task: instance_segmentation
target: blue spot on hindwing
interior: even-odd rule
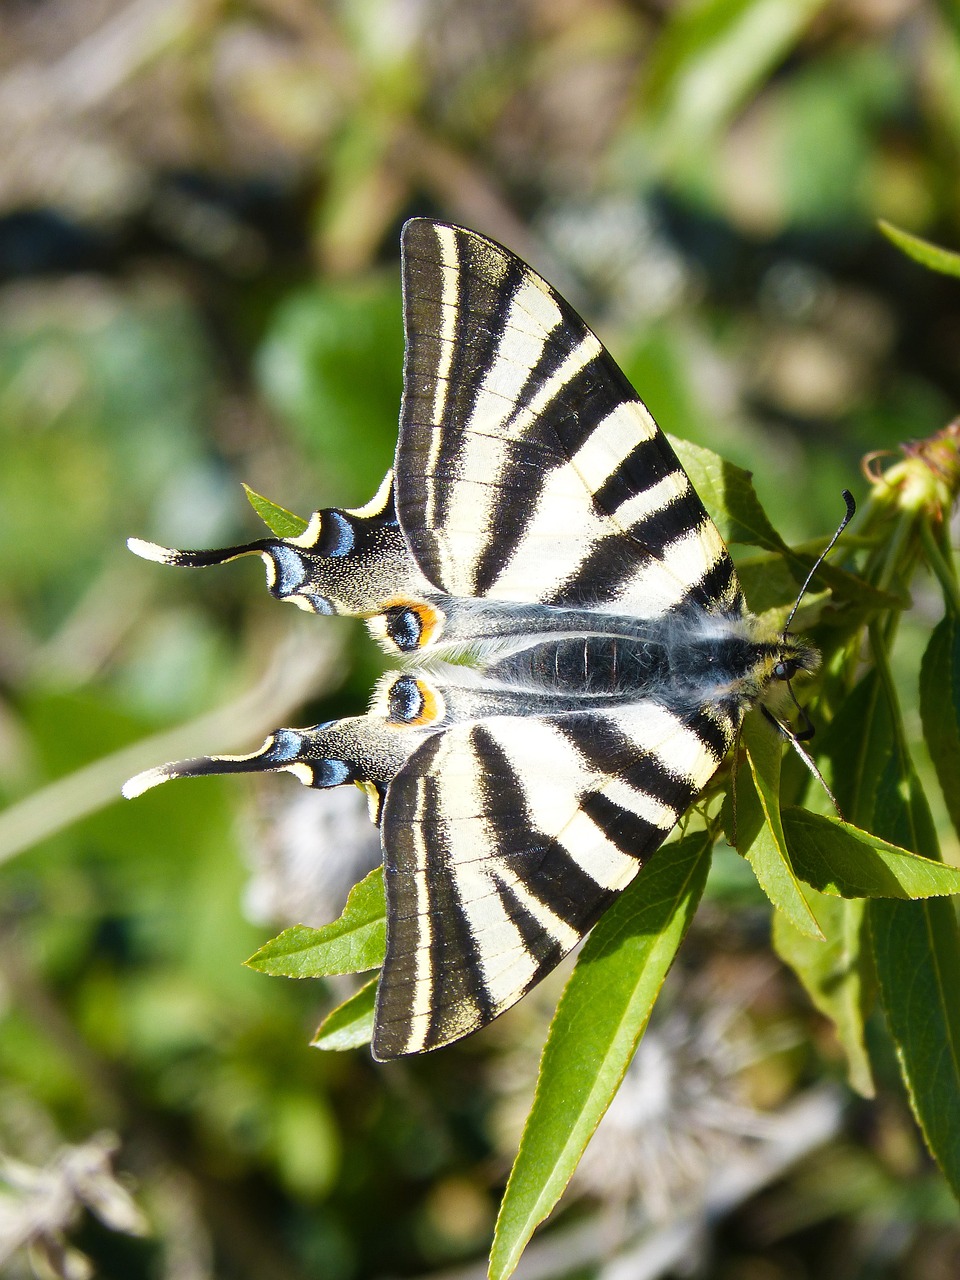
[[[387,634],[401,652],[411,652],[416,650],[420,643],[423,629],[420,617],[416,610],[406,606],[394,606],[387,609],[385,614]]]
[[[324,758],[312,764],[314,776],[313,786],[320,788],[329,788],[349,782],[353,780],[353,770],[342,760],[331,758]]]
[[[270,548],[269,552],[274,562],[276,574],[275,581],[272,589],[274,594],[282,598],[295,593],[305,580],[306,576],[302,555],[291,547],[280,544]]]
[[[320,615],[334,615],[336,610],[332,602],[327,598],[316,593],[303,593],[305,599],[307,599],[313,611]]]
[[[324,555],[334,558],[346,556],[353,550],[355,543],[355,534],[352,524],[340,511],[332,508],[324,511],[319,542],[317,549]]]
[[[302,745],[302,734],[289,729],[280,729],[274,734],[273,741],[266,755],[266,759],[272,764],[286,763],[298,759]]]

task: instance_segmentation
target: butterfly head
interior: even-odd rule
[[[755,672],[755,699],[770,718],[780,725],[784,713],[791,708],[799,713],[800,726],[790,735],[797,740],[803,740],[813,736],[814,728],[805,710],[798,701],[792,683],[798,675],[813,675],[819,668],[821,659],[818,651],[804,640],[784,631],[773,642],[760,646],[762,655]]]
[[[814,674],[820,666],[820,656],[818,651],[804,641],[788,633],[782,633],[771,657],[768,681],[789,684],[799,673]]]

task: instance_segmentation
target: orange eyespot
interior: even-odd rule
[[[434,723],[444,717],[445,709],[440,693],[425,681],[409,674],[404,674],[397,677],[386,692],[386,705],[387,717],[392,723],[415,727],[420,727]]]
[[[443,613],[423,601],[396,600],[386,604],[381,615],[384,636],[402,653],[409,653],[426,647],[437,638],[443,623]]]

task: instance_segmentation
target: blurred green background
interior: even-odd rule
[[[268,600],[257,561],[187,574],[135,560],[123,547],[128,534],[189,548],[259,537],[240,480],[296,512],[368,500],[391,461],[403,360],[397,246],[403,218],[420,213],[460,222],[505,242],[555,283],[597,328],[664,427],[745,464],[784,536],[802,541],[836,525],[844,485],[863,495],[860,456],[942,428],[960,399],[960,288],[905,259],[876,232],[877,216],[956,248],[960,239],[960,16],[949,0],[233,0],[5,0],[0,12],[0,1112],[1,1273],[182,1280],[478,1275],[529,1095],[557,981],[480,1036],[425,1060],[376,1067],[365,1052],[324,1056],[307,1043],[322,1013],[351,990],[258,976],[241,962],[284,924],[330,919],[377,850],[353,797],[307,795],[290,778],[197,780],[120,803],[119,784],[134,771],[179,755],[255,747],[271,727],[361,711],[381,662],[359,624],[303,616]],[[836,1042],[768,951],[765,903],[733,854],[720,859],[661,1017],[556,1224],[581,1246],[534,1242],[519,1275],[658,1276],[691,1266],[724,1280],[956,1277],[960,1268],[955,1206],[923,1150],[881,1035],[878,1098],[847,1096]],[[756,1159],[765,1124],[803,1125],[797,1101],[824,1098],[823,1127],[719,1209],[713,1203],[737,1161]],[[693,1207],[685,1248],[646,1271],[630,1245],[663,1236],[681,1206]],[[921,637],[938,615],[934,590],[919,593],[898,661],[915,678]],[[112,1158],[93,1139],[116,1134]]]

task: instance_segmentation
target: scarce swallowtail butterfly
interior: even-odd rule
[[[518,257],[477,233],[426,219],[413,219],[403,229],[404,388],[396,462],[375,498],[363,508],[318,510],[303,533],[215,551],[176,551],[131,538],[135,553],[167,564],[206,567],[252,553],[263,557],[270,593],[312,612],[362,616],[382,644],[408,661],[380,681],[367,714],[303,729],[279,729],[249,756],[212,756],[162,766],[129,781],[129,797],[167,779],[216,773],[287,770],[312,787],[359,784],[382,831],[388,946],[377,997],[373,1054],[379,1060],[435,1049],[479,1029],[517,1001],[572,949],[653,854],[718,769],[747,710],[819,663],[816,650],[750,615],[725,545],[665,437],[612,358],[572,308]]]

